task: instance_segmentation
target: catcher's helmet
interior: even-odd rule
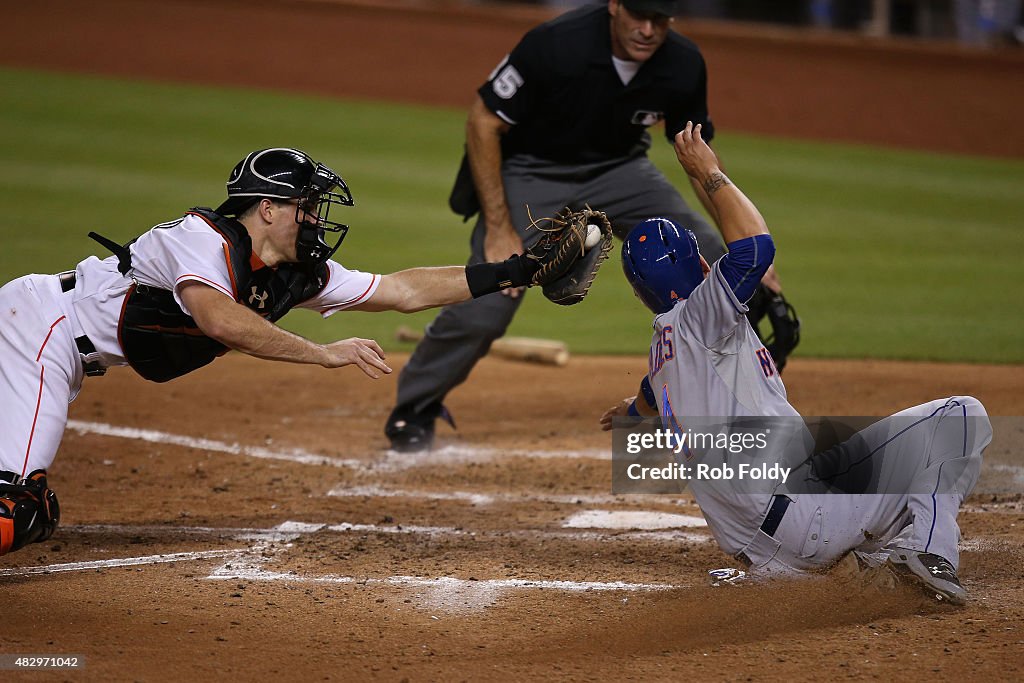
[[[300,226],[297,242],[297,255],[301,262],[324,262],[338,249],[348,230],[348,225],[329,220],[330,206],[336,204],[352,207],[354,202],[345,181],[327,166],[316,162],[303,152],[292,148],[271,148],[251,152],[234,167],[227,182],[228,199],[215,210],[225,216],[238,216],[262,198],[298,200],[296,211],[296,221]],[[325,241],[325,231],[340,233],[333,246]]]
[[[694,233],[667,218],[650,218],[639,223],[628,234],[622,245],[622,263],[624,272],[638,297],[649,309],[658,314],[669,311],[678,300],[687,298],[704,278],[699,249]]]

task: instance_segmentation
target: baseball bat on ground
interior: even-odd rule
[[[569,353],[567,345],[562,341],[524,337],[505,337],[495,341],[490,347],[490,354],[500,358],[560,366],[566,365],[569,359]],[[423,337],[423,333],[405,326],[401,326],[396,331],[396,341],[418,342]]]

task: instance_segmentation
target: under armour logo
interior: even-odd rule
[[[257,286],[253,285],[251,289],[252,293],[248,300],[250,307],[258,303],[257,309],[262,310],[265,306],[265,301],[270,297],[269,292],[265,292],[260,295],[257,290]]]

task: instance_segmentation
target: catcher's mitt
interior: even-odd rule
[[[747,316],[750,323],[770,354],[780,374],[785,366],[789,355],[799,343],[801,322],[794,308],[780,293],[775,293],[761,283],[749,303]],[[758,323],[767,315],[771,328],[771,334],[762,336]]]
[[[533,274],[532,284],[542,286],[544,295],[552,302],[563,305],[571,305],[582,301],[589,289],[602,262],[607,259],[612,245],[612,230],[610,222],[603,212],[587,208],[574,212],[567,207],[551,218],[532,221],[531,225],[547,233],[538,243],[526,250],[527,257],[540,263],[540,268]],[[588,234],[592,244],[587,248]]]

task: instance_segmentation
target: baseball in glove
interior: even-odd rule
[[[472,296],[479,297],[511,287],[542,286],[545,294],[552,301],[565,305],[576,303],[584,298],[601,263],[606,259],[611,247],[611,226],[605,214],[588,208],[575,212],[565,209],[552,218],[531,220],[531,227],[543,231],[544,235],[520,255],[516,255],[502,262],[476,264],[466,267],[466,277]]]
[[[548,260],[535,275],[534,283],[542,285],[543,293],[550,301],[562,305],[573,305],[583,300],[592,284],[601,265],[607,258],[612,246],[612,226],[605,213],[588,208],[573,212],[567,206],[553,218],[533,221],[532,225],[548,233],[531,251],[536,248],[542,251],[549,251],[557,248],[559,255]],[[561,257],[562,252],[566,252],[565,257]]]

